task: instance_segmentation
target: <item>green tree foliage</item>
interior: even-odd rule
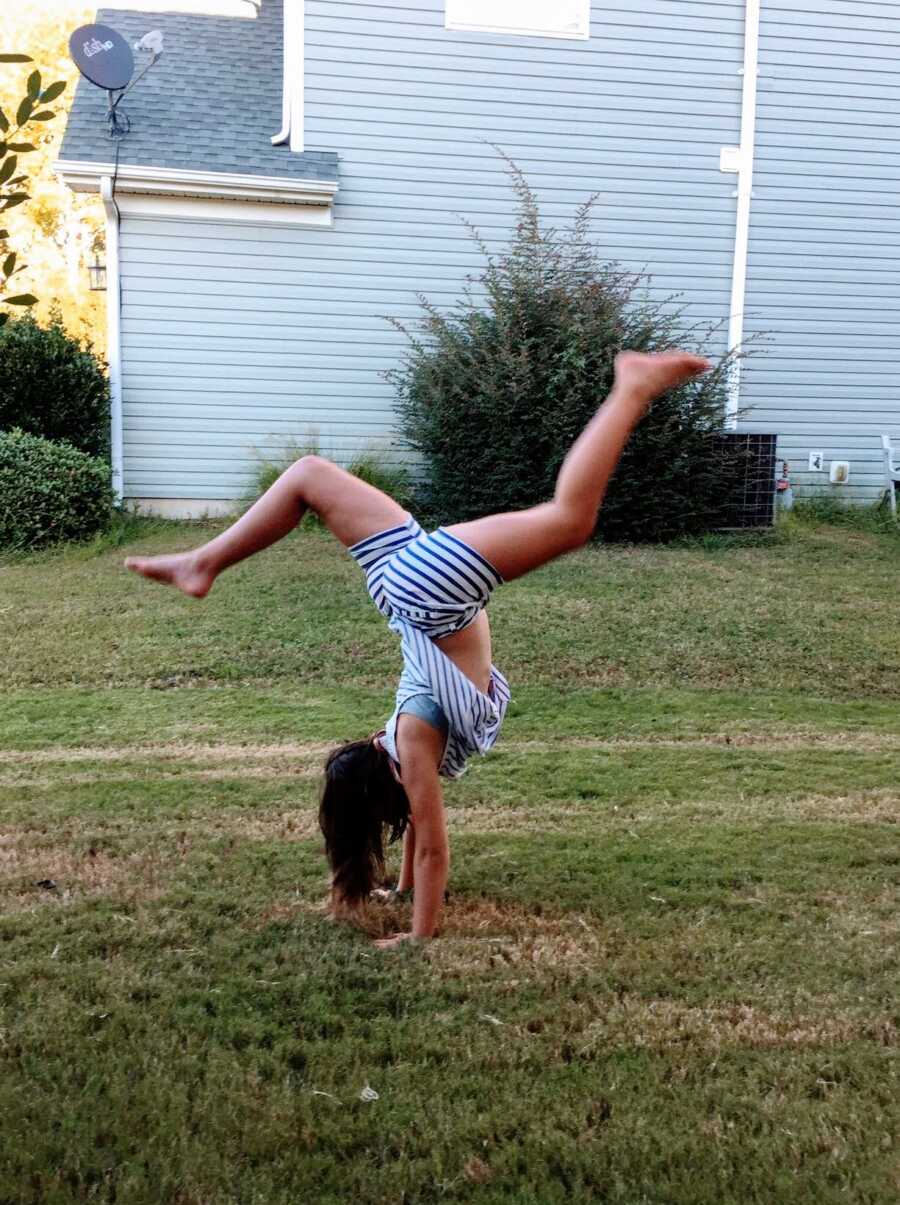
[[[89,345],[67,334],[58,316],[45,328],[27,314],[0,329],[0,432],[14,428],[52,440],[64,440],[89,455],[107,457],[109,453],[110,403],[109,387],[102,363],[94,356]]]
[[[0,548],[30,550],[65,541],[84,539],[103,529],[109,521],[113,500],[109,466],[101,460],[81,452],[64,442],[57,443],[17,430],[0,435]]]
[[[17,253],[17,266],[27,263],[27,272],[15,277],[14,292],[36,294],[40,301],[28,311],[46,325],[52,308],[59,307],[67,330],[88,338],[96,349],[106,348],[106,293],[91,290],[87,265],[104,256],[106,217],[98,194],[73,192],[55,172],[54,166],[60,155],[66,115],[74,99],[79,73],[70,55],[68,44],[71,29],[94,20],[97,6],[88,0],[66,0],[49,3],[45,0],[0,0],[0,50],[8,46],[26,47],[46,78],[63,82],[67,85],[52,107],[58,111],[56,119],[30,126],[26,140],[37,148],[26,158],[31,199],[0,216],[0,225],[9,231],[6,250],[0,249],[0,266],[11,250]],[[0,67],[0,107],[10,119],[16,114],[32,65]]]
[[[521,170],[507,160],[518,205],[518,226],[504,254],[492,256],[475,229],[469,228],[487,263],[451,312],[443,313],[421,298],[424,316],[413,328],[394,322],[411,340],[403,364],[387,376],[395,385],[404,438],[428,463],[422,506],[434,519],[463,521],[488,513],[533,505],[550,497],[563,456],[611,388],[615,355],[621,350],[657,351],[680,346],[703,353],[711,331],[697,330],[685,336],[681,313],[646,298],[645,278],[601,259],[588,233],[594,197],[579,207],[570,231],[542,228],[536,199]],[[628,445],[601,512],[598,533],[608,540],[660,540],[699,532],[720,525],[723,499],[732,487],[741,452],[725,448],[715,437],[725,413],[730,358],[725,356],[707,376],[673,390],[656,401]]]
[[[61,96],[67,85],[62,80],[45,86],[39,70],[29,72],[25,92],[11,117],[0,107],[0,216],[29,200],[27,173],[21,170],[20,158],[37,150],[28,132],[39,124],[52,120],[57,112],[48,106]],[[38,301],[32,293],[7,292],[14,278],[27,266],[18,262],[18,255],[7,246],[8,230],[0,228],[0,305],[30,307]],[[19,53],[1,53],[0,64],[32,63],[31,56]],[[9,320],[10,311],[0,309],[0,328]]]

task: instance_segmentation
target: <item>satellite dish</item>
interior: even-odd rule
[[[135,64],[131,48],[122,36],[110,27],[100,24],[87,24],[75,30],[69,40],[70,54],[82,74],[93,84],[109,91],[117,91],[127,87],[132,78]]]

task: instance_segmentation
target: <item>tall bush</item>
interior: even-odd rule
[[[91,456],[109,456],[110,406],[109,386],[102,366],[88,346],[67,333],[57,317],[48,327],[41,327],[29,314],[5,325],[0,331],[0,431],[15,428],[52,440],[64,440]]]
[[[99,459],[89,456],[65,443],[56,443],[16,430],[0,434],[0,548],[29,550],[64,541],[84,539],[103,529],[109,521],[113,500],[109,466]]]
[[[557,472],[569,447],[611,388],[615,355],[623,348],[654,352],[682,345],[704,354],[710,330],[684,333],[683,314],[646,297],[646,278],[602,259],[589,234],[594,197],[579,208],[568,232],[542,227],[536,198],[519,167],[507,160],[518,205],[518,222],[506,252],[492,256],[474,228],[468,227],[487,264],[448,314],[421,298],[423,317],[413,328],[395,321],[410,341],[402,366],[386,375],[395,385],[403,435],[427,463],[423,507],[436,519],[462,521],[495,511],[525,507],[551,497]],[[715,526],[742,452],[714,447],[713,434],[723,426],[730,363],[725,356],[710,374],[668,392],[655,402],[628,445],[601,511],[599,533],[608,540],[660,540],[696,533]]]

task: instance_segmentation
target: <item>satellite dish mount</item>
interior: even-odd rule
[[[118,108],[120,101],[140,80],[159,59],[163,46],[163,34],[159,31],[153,31],[141,38],[135,49],[150,50],[152,55],[150,63],[134,79],[135,62],[132,49],[121,34],[110,27],[102,24],[89,24],[78,28],[72,34],[69,41],[70,54],[83,76],[93,84],[105,90],[108,97],[107,117],[110,137],[120,139],[130,131],[130,123],[126,114]]]

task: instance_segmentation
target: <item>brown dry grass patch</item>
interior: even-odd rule
[[[539,803],[531,807],[494,806],[448,807],[448,826],[451,832],[510,834],[559,832],[584,820],[593,830],[630,829],[640,823],[705,822],[715,818],[737,823],[761,824],[775,821],[822,822],[835,821],[848,824],[900,824],[900,796],[893,787],[836,796],[813,794],[792,798],[730,798],[725,799],[666,801],[664,806],[644,807],[633,803],[620,807],[614,803],[602,802],[563,805]]]
[[[74,849],[58,844],[39,844],[7,832],[0,835],[0,897],[3,913],[34,911],[41,908],[67,906],[88,898],[113,897],[123,902],[146,902],[162,895],[171,876],[188,855],[190,847],[179,843],[162,846],[156,841],[144,851],[115,854],[99,848]],[[39,887],[38,883],[50,881],[56,885],[51,888]]]
[[[25,773],[28,767],[48,764],[71,765],[87,762],[102,764],[127,763],[178,763],[194,766],[239,766],[262,762],[272,770],[295,772],[298,767],[320,766],[335,743],[318,741],[263,744],[209,744],[182,742],[106,747],[56,747],[27,751],[0,750],[0,764],[17,766],[17,773]],[[889,752],[900,750],[900,733],[851,730],[824,732],[807,726],[786,729],[778,727],[708,733],[701,736],[627,738],[573,737],[549,741],[536,739],[504,740],[499,748],[513,752],[556,752],[566,749],[581,749],[613,752],[636,749],[762,748],[775,753],[807,748],[830,751]]]
[[[667,818],[695,816],[699,819],[714,817],[742,822],[791,820],[801,822],[839,822],[843,824],[900,824],[900,795],[893,786],[835,795],[813,793],[783,798],[732,797],[710,801],[684,801],[680,803],[666,803],[665,814]],[[660,819],[658,814],[647,813],[642,816],[635,813],[635,819]]]
[[[427,958],[440,975],[491,975],[499,968],[520,969],[527,974],[578,972],[603,963],[622,942],[621,932],[617,927],[578,914],[550,915],[538,914],[519,905],[482,898],[456,897],[445,909],[441,931],[442,940],[427,946]]]
[[[296,779],[311,779],[321,775],[321,769],[317,766],[220,766],[209,768],[183,767],[175,771],[153,770],[153,780],[160,782],[183,781],[266,781],[275,782]],[[32,789],[49,790],[59,785],[59,779],[34,774],[26,768],[12,773],[0,774],[0,788],[28,787]],[[80,772],[65,772],[65,785],[92,785],[98,783],[127,783],[133,780],[134,774],[119,774]]]
[[[49,763],[72,764],[83,762],[145,762],[150,760],[162,762],[220,763],[265,761],[277,765],[325,757],[335,742],[287,742],[261,745],[241,744],[198,744],[187,742],[172,742],[164,744],[144,744],[113,747],[53,747],[45,749],[21,751],[0,751],[0,763],[45,764]]]
[[[583,749],[613,752],[634,749],[658,749],[761,748],[774,753],[810,748],[829,751],[886,752],[900,750],[900,733],[846,731],[826,732],[806,727],[788,729],[775,728],[709,733],[699,736],[681,736],[634,738],[612,738],[574,737],[550,741],[534,740],[504,741],[501,748],[518,751],[552,752],[561,748]]]
[[[714,1052],[730,1047],[764,1050],[832,1047],[858,1041],[867,1041],[890,1047],[897,1046],[900,1034],[891,1016],[864,1017],[846,1014],[810,1013],[796,1015],[772,1011],[742,1003],[690,1006],[675,1000],[626,996],[609,1001],[603,1016],[593,1019],[573,1041],[580,1054],[587,1055],[616,1044],[660,1050],[678,1047],[701,1048]]]
[[[713,1053],[727,1047],[774,1049],[831,1047],[861,1040],[895,1048],[900,1042],[897,1020],[889,1014],[868,1016],[837,1012],[831,1000],[812,1001],[803,1013],[767,1008],[744,1002],[713,1002],[694,1006],[669,998],[646,998],[634,993],[615,992],[586,1003],[564,1003],[548,1018],[504,1020],[505,1001],[519,999],[524,983],[559,983],[602,968],[628,944],[627,934],[613,923],[574,914],[557,916],[535,915],[520,906],[474,899],[455,901],[447,910],[440,940],[426,945],[423,955],[439,977],[495,982],[497,990],[497,1013],[481,1018],[496,1030],[498,1039],[528,1040],[538,1033],[558,1031],[578,1055],[587,1056],[614,1045],[660,1049],[679,1047],[701,1048]],[[403,917],[395,912],[390,922],[402,922]]]
[[[538,945],[550,956],[558,961],[560,956],[560,933],[563,928],[592,932],[592,926],[582,917],[575,915],[550,919],[538,916],[520,906],[488,900],[455,896],[444,906],[440,940],[422,946],[428,960],[449,971],[461,952],[465,951],[459,967],[463,970],[491,969],[494,949],[514,943],[520,952]],[[300,914],[313,915],[338,924],[345,924],[375,939],[403,930],[409,932],[413,906],[409,903],[397,904],[372,901],[351,913],[332,915],[328,895],[327,876],[323,875],[321,895],[315,901],[298,897],[274,902],[260,914],[256,925],[285,921]],[[451,959],[446,966],[440,960]]]
[[[292,810],[273,812],[219,812],[191,817],[189,824],[182,819],[139,826],[124,820],[107,823],[69,821],[50,837],[45,831],[27,827],[0,829],[0,900],[6,913],[74,903],[85,898],[112,897],[125,901],[146,901],[160,897],[181,865],[190,857],[197,843],[215,839],[300,842],[319,836],[316,812]],[[57,884],[55,889],[38,888],[37,883],[50,880]],[[130,847],[117,852],[115,845],[124,843]],[[140,838],[140,848],[134,848],[136,835]]]
[[[881,891],[862,900],[837,891],[819,892],[813,899],[813,904],[828,911],[827,930],[833,939],[840,941],[861,938],[873,943],[885,961],[894,955],[895,949],[891,943],[900,942],[900,911],[897,888],[886,885]]]

